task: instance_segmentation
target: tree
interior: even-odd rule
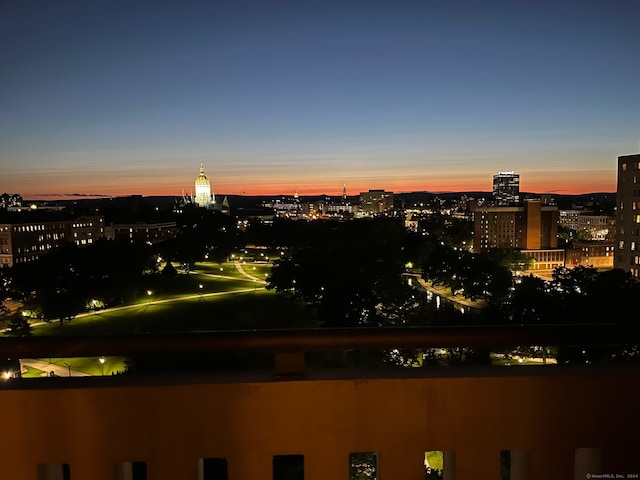
[[[549,289],[546,282],[542,279],[531,275],[521,277],[521,281],[515,285],[513,293],[508,301],[506,311],[509,321],[514,324],[538,324],[551,323],[552,317],[556,311],[556,306],[553,296],[549,294]]]
[[[32,335],[32,327],[29,322],[28,319],[23,316],[21,311],[18,310],[10,316],[10,320],[8,324],[4,333],[6,336],[19,337],[28,337]]]
[[[327,222],[309,226],[314,232],[305,248],[295,248],[288,251],[288,255],[275,261],[267,287],[300,298],[318,310],[318,314],[325,326],[339,327],[352,326],[382,326],[412,323],[423,307],[416,297],[416,292],[403,277],[404,269],[402,249],[405,232],[403,225],[394,219],[381,218],[358,220],[347,222]]]
[[[534,264],[534,258],[522,253],[519,249],[502,247],[497,247],[488,250],[485,255],[496,263],[514,272],[518,271],[523,272],[531,269]]]

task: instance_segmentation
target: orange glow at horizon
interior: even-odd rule
[[[219,186],[212,182],[212,193],[217,196],[229,195],[250,196],[287,196],[296,193],[301,196],[314,196],[318,195],[341,196],[345,183],[348,196],[355,196],[360,193],[375,189],[381,189],[396,193],[421,192],[492,192],[492,177],[484,181],[460,181],[456,182],[443,180],[427,182],[416,179],[412,182],[396,180],[370,182],[324,182],[320,183],[300,182],[265,183],[260,185],[242,185],[220,182]],[[15,192],[21,194],[25,200],[46,200],[99,197],[117,197],[134,195],[151,196],[170,196],[177,197],[194,195],[194,188],[185,188],[163,185],[164,186],[121,186],[114,188],[92,188],[81,191],[73,189],[58,189],[48,192],[43,189],[39,192],[29,193]],[[520,188],[521,192],[561,194],[584,194],[602,192],[616,192],[615,173],[606,178],[601,175],[597,180],[589,178],[573,178],[571,185],[559,178],[536,178],[528,179],[520,176],[521,181]]]

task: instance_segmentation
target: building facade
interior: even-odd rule
[[[154,244],[177,236],[179,232],[176,222],[162,222],[160,223],[143,223],[121,224],[116,224],[106,227],[106,235],[108,239],[122,240],[126,240],[132,243],[141,243]]]
[[[614,264],[616,268],[620,268],[631,273],[636,278],[640,277],[640,154],[618,156],[616,230],[617,246],[614,257]]]
[[[211,208],[215,203],[215,196],[211,189],[210,181],[204,172],[204,165],[202,162],[199,175],[195,181],[195,196],[194,201],[198,207]]]
[[[577,266],[594,267],[598,269],[609,269],[614,267],[614,261],[615,241],[599,241],[573,240],[571,248],[566,250],[565,259],[565,267],[572,268]]]
[[[518,204],[520,202],[519,183],[519,174],[512,171],[507,172],[500,172],[493,176],[493,197],[496,205],[502,206]]]
[[[493,248],[500,247],[524,249],[555,249],[558,245],[557,237],[558,231],[558,211],[557,206],[543,206],[540,201],[531,200],[526,202],[521,206],[484,206],[476,208],[474,214],[474,250],[478,252]]]
[[[388,192],[382,189],[374,189],[367,192],[360,192],[360,213],[367,214],[385,213],[393,209],[394,203],[394,197],[393,192]]]
[[[574,210],[561,210],[559,213],[559,225],[565,228],[576,231],[585,233],[591,240],[606,240],[614,238],[615,230],[615,224],[616,220],[615,216],[596,215],[592,215],[590,211]]]
[[[36,260],[51,250],[67,242],[73,242],[79,246],[91,245],[98,239],[105,236],[104,223],[104,216],[83,216],[73,220],[40,221],[0,224],[0,266],[7,268],[17,264]]]
[[[474,252],[480,252],[495,248],[511,248],[518,249],[535,260],[533,270],[550,271],[559,266],[564,266],[564,250],[558,248],[558,207],[553,205],[544,205],[538,200],[529,200],[518,206],[487,206],[477,207],[474,212]]]

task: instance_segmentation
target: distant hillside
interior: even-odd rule
[[[574,195],[556,194],[542,194],[530,192],[521,192],[522,197],[539,197],[543,195],[549,195],[561,210],[579,208],[592,211],[597,214],[613,215],[615,211],[616,197],[616,192],[598,192]],[[444,200],[456,200],[463,196],[478,199],[491,199],[493,193],[486,191],[451,192],[437,192],[420,191],[412,192],[395,193],[395,197],[402,200],[407,207],[422,202],[429,203],[437,197]],[[133,195],[113,198],[64,200],[49,203],[71,206],[76,210],[81,209],[94,209],[131,208],[136,202]],[[265,202],[286,198],[290,199],[291,195],[250,196],[244,195],[219,194],[215,197],[227,198],[232,211],[251,209],[261,206]],[[169,209],[176,201],[178,197],[172,196],[153,196],[143,197],[136,199],[146,206],[151,205]],[[300,196],[299,201],[307,203],[312,203],[324,200],[335,202],[341,202],[341,195],[315,195],[313,196]],[[358,203],[359,195],[350,195],[347,200],[352,203]]]

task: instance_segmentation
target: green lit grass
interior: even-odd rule
[[[216,296],[196,295],[186,299],[175,299],[162,303],[141,304],[125,308],[101,311],[77,317],[61,327],[59,322],[37,325],[33,329],[33,335],[97,335],[182,332],[190,331],[260,329],[317,327],[316,316],[301,302],[293,302],[288,298],[260,287],[245,293],[238,293]]]
[[[443,451],[429,451],[425,452],[425,456],[426,462],[429,467],[433,469],[442,470],[443,468]]]
[[[46,376],[46,372],[43,371],[29,366],[26,366],[21,375],[22,378],[40,378],[44,376]]]
[[[491,362],[492,365],[510,366],[523,365],[544,365],[541,359],[525,359],[520,363],[518,359],[512,358],[513,359],[508,359],[492,357]],[[547,364],[555,363],[555,358],[547,358]]]
[[[168,333],[203,331],[303,328],[315,328],[319,326],[315,313],[302,302],[292,300],[284,295],[266,290],[264,283],[248,278],[229,264],[228,275],[222,276],[212,272],[221,267],[214,263],[204,263],[189,274],[180,274],[170,282],[161,283],[157,289],[133,304],[82,314],[61,326],[58,321],[33,325],[32,334],[38,336],[107,335],[127,334]],[[103,371],[98,357],[88,358],[54,358],[41,360],[85,374],[99,376]],[[121,372],[126,369],[123,357],[105,357],[104,375]],[[245,269],[247,273],[258,278],[266,278],[271,267],[267,264],[257,264],[255,271],[252,265]],[[40,376],[43,372],[34,372],[32,376]]]
[[[41,359],[42,361],[46,361],[52,364],[66,368],[70,366],[71,370],[96,376],[102,375],[103,370],[102,365],[99,361],[100,357],[77,357],[75,358],[51,358]],[[105,359],[104,366],[104,375],[112,375],[112,373],[122,372],[125,370],[124,357],[101,357]]]

